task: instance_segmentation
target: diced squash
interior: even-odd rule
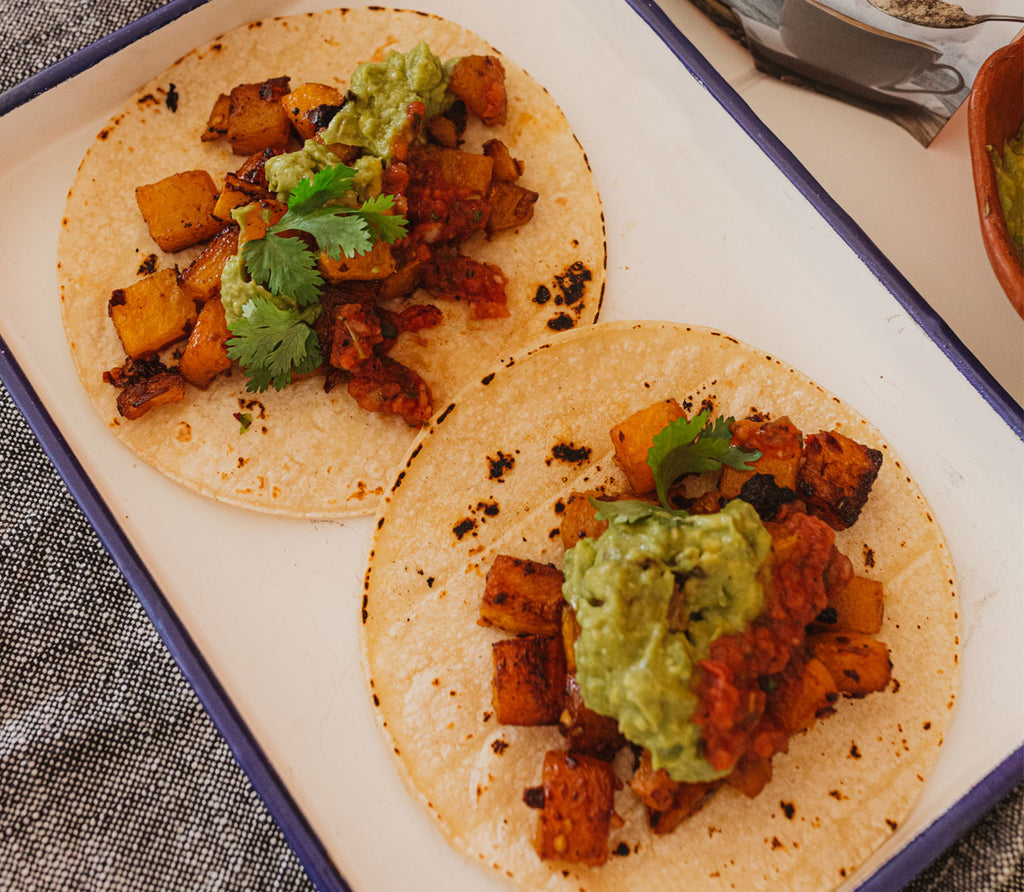
[[[545,755],[542,770],[543,807],[539,814],[534,846],[540,858],[593,865],[603,864],[608,857],[608,841],[614,809],[614,792],[619,785],[610,763],[589,756],[549,750]]]
[[[827,633],[818,635],[809,635],[807,641],[813,655],[825,665],[835,682],[836,686],[841,693],[852,695],[861,695],[884,690],[889,684],[891,677],[891,664],[888,647],[885,643],[866,635],[855,633]]]
[[[249,182],[233,172],[228,172],[225,176],[224,184],[214,206],[213,216],[223,224],[231,223],[232,219],[231,213],[235,208],[262,200],[274,198],[273,194],[260,185]]]
[[[823,432],[806,437],[803,455],[803,461],[797,483],[797,493],[807,504],[808,512],[820,517],[836,530],[846,529],[856,521],[868,497],[882,463],[882,452],[859,443],[837,432]]]
[[[267,229],[283,217],[287,210],[287,205],[274,199],[266,199],[244,205],[236,216],[240,223],[239,243],[240,247],[249,241],[261,239],[266,235]]]
[[[221,224],[213,215],[217,197],[217,188],[210,174],[204,170],[189,170],[169,176],[154,183],[137,187],[135,191],[137,203],[153,239],[162,250],[173,253],[208,239],[219,231]]]
[[[296,132],[304,139],[311,139],[315,133],[329,122],[329,118],[344,102],[344,94],[335,87],[319,83],[305,83],[295,88],[280,99],[281,103]]]
[[[185,381],[177,371],[169,370],[159,373],[147,379],[126,385],[117,395],[116,404],[119,414],[129,420],[136,420],[147,412],[161,405],[183,401],[185,393]]]
[[[801,432],[786,416],[770,422],[761,422],[750,419],[743,419],[733,423],[731,443],[750,451],[756,450],[762,453],[760,458],[751,463],[752,470],[744,471],[724,466],[719,487],[723,496],[730,500],[739,496],[743,483],[755,474],[761,474],[773,476],[777,486],[795,490],[803,447]]]
[[[513,183],[505,182],[497,182],[492,186],[489,197],[491,211],[485,228],[489,236],[498,231],[522,226],[533,218],[534,206],[539,197],[538,193]]]
[[[382,241],[376,241],[370,250],[362,254],[349,258],[342,253],[337,260],[329,258],[326,254],[320,254],[318,265],[325,280],[332,283],[353,280],[382,280],[390,276],[395,271],[395,264],[390,245]]]
[[[572,609],[563,609],[561,617],[561,633],[567,672],[576,673],[575,652],[575,643],[580,633],[580,626]]]
[[[670,833],[684,820],[699,810],[717,790],[719,783],[683,783],[673,780],[664,768],[653,770],[650,753],[644,749],[636,771],[630,783],[630,787],[647,809],[648,823],[655,834],[662,835]]]
[[[586,706],[583,700],[575,674],[566,674],[565,705],[559,720],[559,727],[571,752],[590,755],[610,761],[621,747],[625,745],[625,740],[619,731],[617,720],[613,717],[598,713]]]
[[[461,151],[457,149],[442,148],[436,150],[439,161],[440,177],[450,184],[459,186],[467,192],[481,196],[486,196],[491,188],[493,160],[485,155]]]
[[[201,135],[201,141],[216,141],[226,136],[230,109],[230,95],[221,93],[215,101],[208,118],[206,127]]]
[[[770,695],[767,708],[768,712],[780,722],[788,734],[795,734],[811,726],[819,712],[830,707],[838,699],[839,693],[836,683],[829,669],[819,659],[811,658],[797,672],[783,675]]]
[[[653,443],[653,439],[666,425],[686,414],[675,399],[667,399],[640,410],[613,427],[610,432],[615,458],[625,474],[634,493],[640,496],[649,493],[655,489],[653,473],[647,462],[648,452]]]
[[[492,703],[498,721],[503,724],[520,725],[556,725],[562,712],[565,680],[565,658],[561,636],[526,636],[506,639],[492,643],[494,673],[492,687]]]
[[[513,158],[508,148],[504,142],[498,139],[491,139],[484,142],[482,147],[483,153],[493,160],[493,180],[503,182],[513,182],[521,176],[525,168],[523,162]]]
[[[536,561],[521,559],[502,554],[496,557],[487,575],[480,615],[481,625],[492,625],[514,634],[557,635],[561,628],[561,615],[565,602],[562,596],[563,573],[556,568]]]
[[[449,81],[449,91],[463,101],[468,109],[487,125],[501,125],[506,122],[507,110],[507,98],[505,86],[505,72],[501,63],[496,57],[483,55],[470,55],[461,57],[451,70]]]
[[[589,500],[591,496],[596,498],[600,495],[596,492],[573,492],[566,501],[561,517],[560,536],[564,548],[568,549],[572,547],[582,538],[597,538],[608,528],[608,521],[598,521],[595,516],[595,509]]]
[[[127,287],[113,292],[108,305],[108,311],[127,355],[136,359],[152,354],[169,344],[186,336],[195,322],[197,315],[193,300],[180,288],[175,270],[165,269],[146,277]]]
[[[219,295],[221,274],[226,260],[238,251],[239,228],[232,224],[224,227],[180,275],[180,287],[193,300],[206,302]]]
[[[754,798],[759,794],[771,779],[772,773],[772,757],[761,756],[749,750],[739,760],[731,772],[727,775],[725,782],[731,787],[749,798]]]
[[[834,622],[830,623],[828,631],[839,632],[855,632],[872,635],[878,633],[882,628],[884,613],[884,589],[880,581],[854,575],[844,587],[829,594],[828,606],[834,611]]]
[[[228,369],[232,365],[227,353],[226,343],[231,334],[227,326],[224,309],[220,300],[211,300],[203,305],[179,362],[179,371],[189,384],[206,388],[216,375]]]
[[[250,83],[237,85],[230,91],[230,106],[227,125],[227,139],[236,155],[248,155],[268,147],[278,148],[287,145],[292,135],[291,121],[280,101],[289,91],[289,79],[285,77],[271,78],[261,83]]]
[[[419,286],[425,266],[424,261],[413,260],[400,267],[391,275],[382,281],[379,300],[383,302],[410,295]]]

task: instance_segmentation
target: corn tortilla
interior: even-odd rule
[[[466,388],[423,433],[382,503],[366,571],[361,631],[364,667],[384,738],[409,789],[428,809],[453,847],[527,890],[826,890],[843,883],[903,822],[938,755],[957,700],[959,623],[955,572],[940,529],[916,483],[878,431],[854,410],[781,361],[714,330],[668,323],[601,323],[537,346]],[[883,465],[866,507],[854,527],[836,534],[836,544],[854,563],[854,572],[881,580],[887,590],[884,627],[877,637],[890,645],[894,682],[883,692],[839,702],[836,713],[791,739],[789,752],[775,757],[773,779],[757,798],[749,799],[727,787],[670,835],[655,837],[647,828],[642,807],[627,788],[616,793],[616,810],[626,822],[611,833],[609,862],[598,868],[541,861],[530,846],[538,815],[522,802],[523,789],[538,785],[544,750],[565,748],[557,728],[500,726],[492,716],[490,643],[506,634],[477,624],[485,574],[497,553],[562,565],[558,505],[572,491],[602,486],[623,491],[626,481],[613,460],[609,428],[633,412],[668,396],[697,408],[709,400],[716,415],[788,414],[805,433],[835,429],[884,453]]]
[[[473,320],[464,303],[436,302],[446,317],[440,328],[402,336],[391,356],[419,371],[433,391],[436,406],[445,405],[477,369],[497,362],[545,335],[596,320],[603,294],[606,258],[603,208],[584,152],[554,99],[521,68],[467,29],[433,15],[376,8],[332,10],[253,22],[193,51],[144,86],[103,129],[82,162],[69,194],[58,247],[58,273],[63,321],[78,373],[90,398],[117,437],[138,456],[178,482],[202,494],[242,507],[293,516],[335,517],[370,513],[416,433],[401,420],[360,410],[341,386],[325,395],[320,375],[295,383],[282,392],[246,393],[244,378],[237,368],[202,392],[190,387],[184,402],[156,408],[134,422],[117,415],[115,389],[101,379],[104,372],[124,362],[124,351],[106,311],[110,293],[141,279],[152,256],[158,268],[186,267],[199,248],[165,256],[154,244],[135,203],[134,187],[189,169],[209,170],[216,183],[243,161],[222,143],[199,140],[216,96],[239,84],[288,75],[292,86],[315,81],[345,89],[351,73],[360,62],[381,59],[388,49],[407,50],[423,39],[441,59],[476,53],[497,54],[505,67],[510,116],[502,128],[470,124],[464,149],[478,152],[484,139],[500,137],[526,166],[520,183],[540,193],[533,220],[516,232],[499,233],[491,242],[471,241],[465,253],[500,265],[508,278],[510,319]],[[250,430],[241,435],[237,412],[252,416]],[[173,85],[178,107],[172,114],[166,100]]]

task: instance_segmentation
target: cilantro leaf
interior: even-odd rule
[[[588,496],[588,500],[595,510],[595,519],[599,521],[615,521],[629,523],[641,521],[653,516],[687,517],[689,513],[681,509],[674,509],[639,500],[624,499],[611,501],[603,501]]]
[[[246,242],[242,249],[242,258],[253,280],[274,294],[292,296],[301,307],[317,303],[319,299],[319,288],[324,283],[316,265],[317,258],[300,238],[273,236]]]
[[[726,465],[738,470],[750,470],[748,462],[756,460],[762,454],[757,451],[749,452],[732,445],[729,426],[734,419],[720,416],[713,422],[709,422],[710,410],[704,410],[692,419],[680,418],[670,423],[655,436],[647,457],[647,463],[653,472],[659,500],[664,507],[669,508],[668,489],[684,474],[710,471]]]
[[[340,199],[350,191],[354,180],[355,170],[340,163],[323,168],[312,176],[301,179],[289,193],[288,203],[289,213],[300,216],[320,208],[329,201]]]
[[[376,197],[368,199],[359,210],[360,215],[374,229],[381,240],[390,244],[405,236],[408,221],[403,215],[383,213],[394,206],[394,196],[387,194],[381,194]]]
[[[249,379],[247,391],[265,391],[272,384],[278,391],[288,384],[293,373],[310,372],[322,363],[322,356],[316,334],[310,325],[320,312],[320,305],[314,305],[303,310],[281,309],[266,297],[253,297],[242,307],[242,317],[231,326],[232,335],[227,342],[228,356],[240,363]]]

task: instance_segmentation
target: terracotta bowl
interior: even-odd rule
[[[1024,119],[1024,34],[1012,43],[991,55],[979,70],[968,101],[968,133],[981,230],[988,256],[997,278],[1017,312],[1024,318],[1024,270],[1019,256],[1013,248],[999,201],[994,170],[988,147],[992,147],[1001,152],[1005,140],[1016,136]]]

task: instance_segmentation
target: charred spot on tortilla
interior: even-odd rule
[[[485,386],[489,385],[494,378],[494,374],[492,373],[487,375],[481,380],[481,384]]]
[[[538,286],[536,293],[533,299],[533,302],[540,305],[544,305],[550,301],[552,297],[550,289],[546,285],[542,285]]]
[[[556,461],[577,465],[589,462],[593,451],[590,446],[576,446],[573,442],[567,443],[556,443],[552,448],[550,455],[545,460],[545,464],[549,466]]]
[[[459,521],[452,529],[456,539],[461,541],[465,536],[470,534],[473,536],[477,536],[477,521],[470,516]]]
[[[574,327],[575,322],[570,314],[564,313],[560,313],[547,322],[547,326],[552,330],[561,332],[570,330]]]
[[[138,275],[146,275],[155,273],[157,269],[157,255],[150,253],[142,262],[139,266],[137,272]]]
[[[514,455],[509,455],[499,450],[496,455],[487,457],[489,479],[503,482],[505,474],[513,469],[515,465],[515,459]]]

